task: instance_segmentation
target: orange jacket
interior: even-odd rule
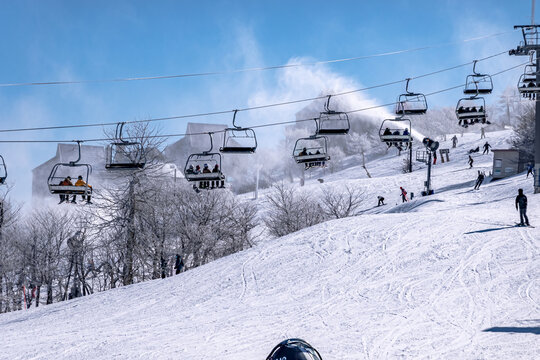
[[[75,184],[75,186],[89,186],[87,187],[92,188],[92,186],[91,185],[87,185],[83,180],[79,179],[78,179]]]

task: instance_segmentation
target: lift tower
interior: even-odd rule
[[[533,25],[518,25],[514,26],[514,29],[521,29],[523,37],[523,41],[516,48],[509,51],[509,55],[524,56],[529,56],[533,51],[536,56],[536,60],[535,64],[536,68],[536,83],[540,84],[540,71],[539,67],[540,61],[540,46],[539,29],[540,25]],[[535,123],[535,143],[534,150],[535,160],[534,193],[540,193],[540,101],[538,95],[540,94],[536,94]]]

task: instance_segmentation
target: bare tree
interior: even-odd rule
[[[326,216],[337,219],[347,217],[358,215],[358,210],[365,198],[365,193],[360,189],[346,185],[344,191],[340,191],[331,186],[325,186],[322,191],[322,197],[320,202],[322,210]]]
[[[47,293],[46,298],[46,304],[53,304],[54,291],[53,286],[55,281],[61,281],[63,275],[61,269],[61,264],[64,259],[64,253],[66,242],[75,232],[73,219],[73,215],[61,210],[46,208],[33,211],[28,217],[26,223],[26,235],[20,247],[24,255],[30,289],[36,289],[36,305],[39,304],[41,290],[41,286],[45,284]]]
[[[535,110],[534,103],[525,106],[525,110],[522,114],[518,116],[518,122],[514,129],[514,133],[511,141],[513,145],[524,153],[527,161],[534,161],[534,153],[535,131]]]
[[[17,246],[21,234],[20,217],[20,206],[14,205],[8,200],[9,188],[0,199],[0,313],[21,309],[20,294],[20,267],[22,262],[22,258]]]
[[[281,183],[274,186],[274,191],[267,196],[267,209],[263,220],[271,235],[280,237],[299,230],[322,222],[326,219],[325,215],[317,201],[313,200],[311,197],[304,193],[300,193],[296,188]]]
[[[94,217],[100,220],[99,225],[103,230],[116,234],[112,237],[122,242],[123,246],[119,248],[122,265],[122,284],[127,285],[134,283],[134,269],[135,255],[140,250],[136,248],[138,242],[137,233],[139,214],[142,209],[141,205],[147,200],[148,194],[146,185],[160,180],[164,176],[161,170],[163,165],[160,148],[166,139],[159,135],[158,131],[150,126],[148,122],[140,122],[127,129],[127,138],[141,145],[147,163],[144,168],[121,171],[118,176],[115,183],[102,191],[94,208]],[[114,136],[109,135],[114,141]]]

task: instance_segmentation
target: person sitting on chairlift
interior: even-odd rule
[[[307,153],[307,149],[305,146],[300,153],[299,152],[298,156],[305,156],[309,155]]]
[[[210,169],[209,168],[208,164],[204,164],[203,167],[202,173],[204,174],[211,173]],[[208,188],[210,185],[209,181],[202,181],[200,185],[201,188]]]
[[[196,173],[193,171],[195,171],[193,165],[190,165],[186,171],[187,174],[192,174]]]
[[[388,128],[386,128],[383,133],[383,135],[392,135],[391,130]]]
[[[217,188],[218,184],[220,188],[223,188],[224,186],[224,181],[222,180],[220,181],[215,181],[215,185],[213,180],[212,183],[212,188],[214,188],[214,184]],[[215,164],[214,169],[213,167],[212,173],[220,173],[219,165],[217,164]]]
[[[408,129],[404,129],[403,134],[404,136],[408,136],[409,134],[409,133]]]
[[[83,179],[84,178],[80,175],[79,174],[78,179],[75,184],[75,186],[87,186],[90,190],[90,194],[92,190],[92,186],[87,184]],[[87,197],[87,204],[92,204],[91,199],[91,195],[89,194],[87,195],[82,195],[82,200],[85,201]],[[76,195],[73,195],[73,198],[72,203],[76,203]]]
[[[72,182],[71,181],[71,177],[69,176],[67,176],[64,180],[60,181],[59,186],[73,186]],[[69,196],[66,194],[59,194],[60,200],[59,204],[63,203],[65,201],[69,201]]]
[[[197,175],[201,173],[200,165],[197,165],[195,169],[194,174]]]

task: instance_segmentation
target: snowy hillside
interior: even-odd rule
[[[540,229],[513,227],[519,217],[513,202],[521,186],[529,198],[529,217],[532,224],[540,224],[539,195],[531,194],[532,184],[524,174],[483,185],[479,191],[471,191],[478,169],[490,170],[492,155],[476,155],[474,169],[468,169],[466,151],[484,143],[475,133],[459,138],[459,147],[450,153],[451,163],[436,165],[433,170],[433,184],[436,194],[425,198],[419,197],[425,177],[423,168],[410,174],[401,174],[402,159],[392,153],[366,165],[374,178],[368,179],[361,166],[327,176],[323,185],[314,178],[307,181],[303,191],[317,191],[319,187],[351,185],[366,189],[365,214],[356,217],[330,221],[280,238],[263,240],[255,247],[167,279],[146,282],[40,308],[0,315],[0,359],[6,359],[222,359],[264,359],[275,344],[288,337],[301,337],[317,348],[324,359],[446,358],[463,359],[535,359],[540,351]],[[510,132],[487,133],[493,148],[504,148]],[[418,195],[412,202],[398,205],[400,185]],[[376,209],[376,195],[385,196],[388,205]]]

